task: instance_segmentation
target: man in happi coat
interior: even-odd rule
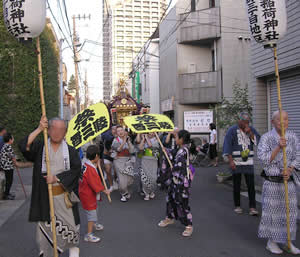
[[[246,112],[240,112],[239,117],[238,124],[233,126],[229,128],[224,139],[223,150],[223,155],[228,158],[230,167],[232,173],[233,179],[233,192],[235,209],[233,210],[238,214],[242,214],[243,210],[242,210],[240,202],[241,183],[242,173],[244,175],[248,189],[249,201],[249,214],[253,216],[259,215],[256,209],[255,191],[254,176],[254,165],[253,161],[254,153],[254,146],[259,142],[260,136],[253,126],[249,126],[250,120],[250,115]]]
[[[258,146],[258,159],[262,162],[264,171],[262,175],[265,179],[262,191],[262,215],[258,233],[259,238],[268,238],[267,249],[274,254],[280,254],[283,252],[277,243],[287,244],[287,234],[285,198],[285,194],[284,179],[288,181],[288,190],[290,218],[290,232],[291,240],[296,240],[297,220],[298,211],[297,204],[297,194],[294,181],[297,177],[295,173],[295,167],[299,167],[300,161],[297,155],[298,139],[295,133],[287,129],[285,133],[285,138],[281,137],[280,113],[277,111],[273,113],[272,119],[273,129],[262,136],[261,140]],[[287,166],[286,174],[284,174],[283,153],[283,148],[286,146]],[[283,111],[283,116],[284,128],[288,129],[288,116],[287,112]],[[291,244],[291,248],[290,251],[294,254],[300,254],[300,250]]]
[[[37,222],[37,242],[39,246],[40,256],[47,257],[53,256],[53,243],[50,219],[50,212],[48,190],[48,184],[52,184],[55,217],[56,221],[57,249],[60,254],[64,250],[69,249],[69,257],[79,257],[79,225],[80,221],[79,212],[77,204],[78,186],[78,182],[81,172],[81,163],[78,152],[72,147],[67,144],[64,139],[66,133],[67,127],[64,121],[58,118],[51,119],[48,125],[47,117],[42,117],[39,126],[28,136],[19,143],[20,150],[26,159],[34,163],[33,172],[31,202],[29,220],[31,222]],[[35,139],[47,126],[49,136],[48,145],[51,175],[47,176],[46,157],[44,143]]]

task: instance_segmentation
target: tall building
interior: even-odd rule
[[[125,77],[126,78],[132,69],[132,61],[140,50],[156,29],[166,7],[166,0],[135,0],[131,1],[126,1],[109,7],[106,0],[103,4],[103,22],[104,26],[103,31],[103,40],[104,44],[103,49],[103,67],[104,71],[103,78],[104,78],[103,85],[103,96],[104,100],[108,100],[110,96],[114,91],[120,78]],[[110,72],[112,70],[112,76],[108,77]]]
[[[192,133],[204,135],[209,133],[208,124],[216,120],[213,110],[214,106],[221,102],[223,97],[231,100],[233,84],[239,84],[243,87],[247,87],[250,81],[249,64],[250,38],[244,0],[234,0],[234,6],[232,0],[190,0],[179,0],[160,25],[159,45],[160,75],[159,81],[160,89],[160,111],[174,120],[176,126],[187,129]]]

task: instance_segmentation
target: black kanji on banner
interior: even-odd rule
[[[145,122],[144,125],[146,126],[147,130],[151,130],[149,131],[154,130],[160,130],[161,129],[159,125],[155,122]]]
[[[28,26],[25,26],[24,22],[22,22],[24,17],[25,17],[26,12],[25,14],[23,3],[26,1],[24,0],[4,0],[3,2],[4,16],[4,20],[8,30],[13,36],[17,37],[25,33],[31,33]]]
[[[276,18],[276,14],[275,1],[269,0],[260,0],[260,5],[263,9],[262,17],[264,18],[264,29],[266,29],[265,37],[270,41],[279,39],[279,34],[276,30],[279,24],[279,22]]]
[[[172,130],[173,129],[172,125],[167,122],[158,122],[159,125],[161,129],[167,129],[170,130],[168,129]]]
[[[82,139],[80,131],[79,131],[71,137],[72,144],[75,148],[76,147],[82,143]]]
[[[93,129],[91,124],[90,123],[88,124],[81,130],[83,138],[85,141],[90,137],[95,135],[95,133]]]
[[[93,121],[94,119],[95,114],[94,110],[86,109],[80,114],[78,114],[77,119],[76,117],[75,124],[76,124],[74,128],[76,130],[80,130],[81,127],[83,127],[87,126],[88,121]]]
[[[94,129],[96,133],[102,130],[106,127],[108,126],[108,122],[105,116],[101,116],[101,117],[97,119],[97,120],[93,122]]]
[[[142,115],[144,116],[139,116],[135,117],[135,122],[137,123],[133,123],[132,126],[136,131],[153,131],[168,130],[172,130],[173,128],[172,124],[169,123],[164,121],[159,121],[157,117],[150,115]]]
[[[146,130],[146,127],[141,123],[136,123],[131,125],[138,131],[142,131]]]
[[[149,115],[142,115],[144,116],[139,116],[134,119],[138,122],[156,122],[157,120],[157,118],[153,116]]]
[[[95,116],[95,111],[90,109],[85,109],[82,113],[77,115],[77,117],[75,121],[75,125],[74,130],[78,131],[69,139],[72,141],[72,144],[75,148],[85,141],[88,141],[89,138],[95,136],[95,134],[101,131],[107,127],[109,122],[105,116],[101,116],[97,120]]]
[[[74,130],[78,131],[71,137],[72,144],[75,148],[76,147],[82,143],[82,142],[87,140],[90,137],[95,135],[95,131],[94,131],[91,123],[92,121],[93,123],[95,114],[94,110],[87,109],[82,112],[82,113],[78,115],[75,121],[75,125]]]
[[[262,32],[261,28],[259,24],[258,13],[258,6],[255,1],[256,0],[247,0],[248,10],[249,19],[250,27],[251,32],[255,40],[259,42],[263,41],[262,36]]]

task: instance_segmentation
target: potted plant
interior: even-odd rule
[[[232,176],[232,174],[228,172],[218,172],[216,176],[217,177],[217,181],[220,183],[222,183],[228,179]]]

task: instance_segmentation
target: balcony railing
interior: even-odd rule
[[[221,101],[221,71],[216,71],[214,72],[205,72],[191,73],[183,74],[179,75],[179,100],[180,104],[188,104],[211,103],[216,103]]]
[[[198,41],[208,40],[212,40],[220,37],[221,33],[220,32],[220,14],[219,7],[215,7],[217,8],[212,8],[186,13],[180,15],[180,20],[183,21],[180,27],[178,38],[179,43],[186,43]]]

